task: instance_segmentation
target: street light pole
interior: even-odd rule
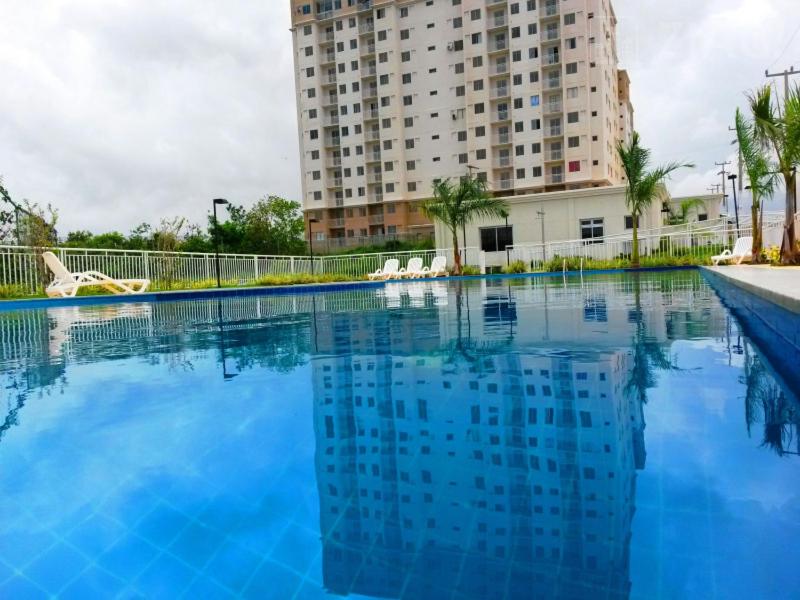
[[[735,217],[737,234],[737,239],[739,232],[739,219],[738,202],[736,188],[736,184],[737,174],[729,174],[728,179],[732,181],[733,192],[735,213]]]
[[[312,223],[318,223],[319,221],[314,218],[308,218],[308,232],[309,244],[311,275],[315,274],[314,273],[314,255],[313,251],[312,228]]]
[[[544,221],[545,213],[543,209],[540,209],[537,213],[541,221],[541,234],[542,244],[543,258],[543,262],[547,261],[546,251],[545,230],[545,226]]]
[[[215,265],[217,284],[218,288],[221,288],[220,259],[219,254],[219,226],[217,216],[217,205],[228,205],[229,201],[219,198],[213,200],[214,235],[215,251]]]

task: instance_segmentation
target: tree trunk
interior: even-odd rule
[[[632,251],[631,266],[634,268],[639,268],[640,264],[639,250],[638,229],[638,215],[633,215],[632,243]]]
[[[457,230],[453,228],[452,232],[453,242],[454,262],[454,266],[453,273],[456,275],[460,275],[462,271],[461,264],[461,258],[459,250],[459,246]]]
[[[796,172],[792,171],[788,176],[785,175],[786,196],[785,211],[785,225],[781,251],[781,259],[784,264],[794,264],[798,262],[799,253],[797,246],[797,233],[795,229],[795,214],[797,210],[796,185]]]
[[[762,241],[762,233],[761,224],[759,220],[759,206],[760,202],[754,198],[751,208],[752,230],[753,241],[752,250],[752,262],[757,263],[761,262]]]

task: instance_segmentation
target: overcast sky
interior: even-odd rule
[[[299,160],[288,0],[32,0],[4,2],[0,43],[0,173],[13,196],[56,206],[60,210],[59,230],[127,231],[138,223],[181,214],[203,223],[212,198],[222,196],[247,206],[266,193],[300,199]],[[619,19],[620,64],[631,72],[636,126],[659,160],[690,160],[699,168],[676,177],[670,188],[677,194],[701,193],[718,180],[713,162],[735,158],[727,129],[744,91],[764,82],[763,72],[800,64],[797,0],[613,0]]]

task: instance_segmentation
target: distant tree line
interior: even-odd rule
[[[164,219],[156,227],[143,223],[133,228],[127,235],[117,231],[96,234],[84,230],[68,232],[61,245],[66,247],[193,252],[210,252],[214,250],[214,233],[219,234],[220,252],[250,254],[303,254],[307,246],[303,239],[304,223],[300,203],[275,196],[269,196],[259,200],[251,207],[247,209],[240,205],[227,205],[227,218],[216,223],[211,215],[205,228],[189,223],[184,218]]]

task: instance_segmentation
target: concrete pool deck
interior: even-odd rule
[[[795,313],[800,313],[800,267],[774,267],[767,265],[738,265],[740,266],[702,267],[705,271],[709,272],[734,285]]]

